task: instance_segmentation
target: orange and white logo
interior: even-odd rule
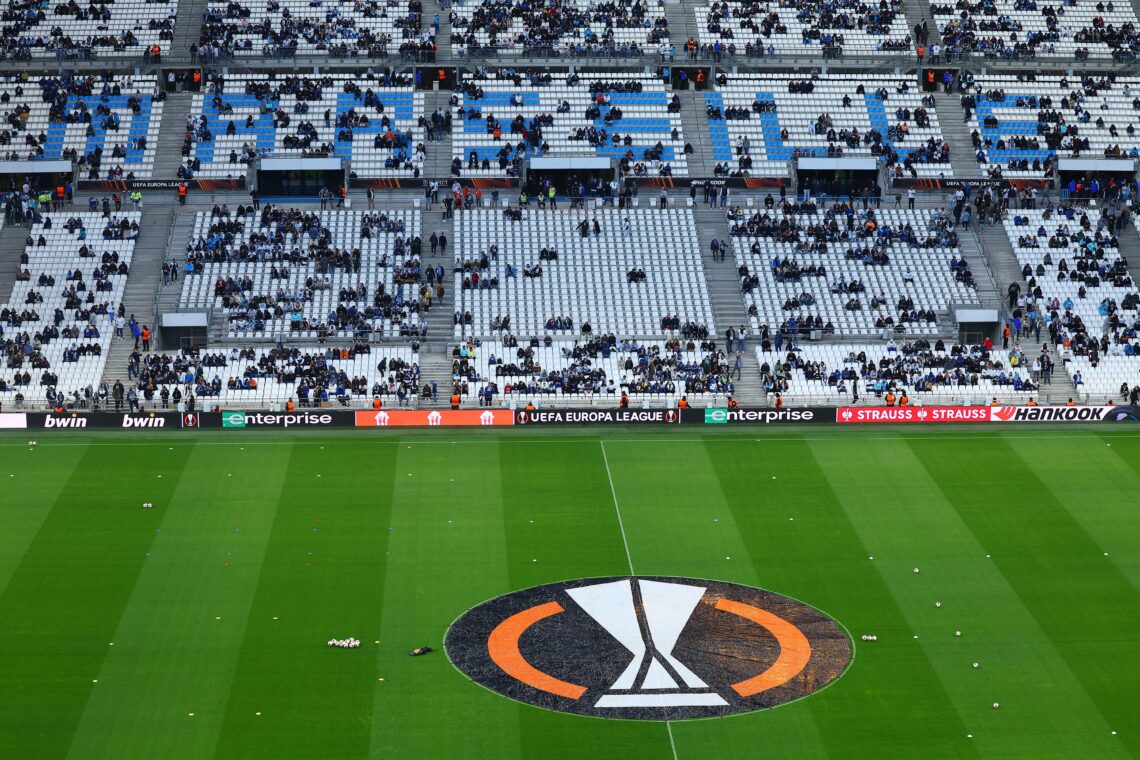
[[[445,641],[448,655],[455,666],[476,682],[507,697],[549,709],[601,717],[664,720],[719,716],[762,709],[810,694],[839,677],[851,660],[850,638],[836,622],[805,604],[759,589],[724,582],[668,577],[615,577],[549,584],[498,597],[469,610],[450,627]]]
[[[467,426],[471,427],[510,426],[515,421],[510,410],[404,410],[356,411],[355,416],[355,427],[440,427]]]

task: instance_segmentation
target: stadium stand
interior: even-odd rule
[[[113,214],[78,212],[37,214],[31,225],[10,300],[0,308],[4,362],[0,372],[0,400],[7,406],[47,404],[91,406],[100,394],[100,383],[112,338],[117,311],[131,264],[140,218],[138,211]]]
[[[701,44],[712,46],[719,45],[727,55],[746,54],[750,56],[797,55],[820,55],[821,51],[831,55],[862,55],[911,49],[911,35],[899,0],[876,2],[864,0],[845,0],[839,3],[827,3],[816,0],[802,0],[792,3],[769,0],[708,0],[694,9]]]
[[[454,337],[501,335],[568,337],[612,334],[626,338],[680,336],[699,340],[715,332],[692,212],[687,209],[641,210],[605,208],[589,213],[524,211],[518,219],[497,211],[465,211],[456,221],[457,243],[454,282],[456,302]]]
[[[391,54],[433,54],[439,24],[438,15],[430,27],[424,28],[423,6],[420,0],[362,0],[352,3],[327,4],[302,0],[270,0],[248,4],[231,0],[210,0],[200,35],[199,50],[207,61],[220,55],[283,58],[296,56],[357,57],[382,57]]]
[[[400,405],[410,404],[419,390],[419,356],[411,347],[371,346],[367,343],[356,343],[351,346],[331,347],[280,344],[271,348],[243,347],[223,347],[202,351],[146,354],[133,358],[128,373],[137,380],[138,402],[148,408],[172,408],[180,400],[194,398],[204,407],[281,408],[291,400],[301,408],[335,403],[344,406],[359,406],[378,398]]]
[[[793,403],[850,403],[854,397],[883,397],[889,392],[908,395],[911,403],[943,405],[976,404],[996,400],[1012,403],[1024,403],[1037,392],[1038,382],[1032,375],[1026,354],[1020,350],[1008,351],[958,343],[919,339],[898,345],[892,342],[881,344],[799,345],[796,350],[785,353],[758,347],[756,352],[765,389],[770,394],[779,393]]]
[[[958,57],[963,53],[979,54],[992,59],[1046,58],[1056,60],[1113,59],[1132,60],[1140,42],[1135,29],[1137,17],[1130,3],[1098,0],[1068,0],[1060,4],[1040,3],[1035,0],[959,0],[955,3],[932,4],[930,8],[950,58]]]
[[[423,93],[414,91],[407,75],[384,74],[268,77],[258,74],[212,75],[205,92],[195,95],[183,150],[184,160],[180,176],[210,178],[242,177],[255,159],[270,157],[333,157],[349,161],[356,177],[419,176],[426,156]]]
[[[976,159],[992,177],[1008,179],[1054,177],[1057,156],[1080,158],[1135,158],[1140,156],[1140,139],[1135,136],[1140,98],[1140,78],[1117,77],[1035,76],[1029,78],[1003,75],[988,75],[975,77],[973,91],[963,95],[961,102],[970,123]]]
[[[938,335],[952,303],[976,302],[972,274],[957,247],[957,237],[942,211],[892,209],[856,211],[841,203],[823,210],[806,203],[796,213],[785,213],[783,209],[762,210],[745,219],[744,209],[734,209],[731,229],[741,286],[753,330],[768,329],[792,335],[846,336],[891,334]]]
[[[453,134],[453,158],[451,173],[456,176],[519,176],[519,163],[524,157],[588,155],[618,160],[626,173],[637,176],[686,176],[688,171],[678,96],[670,98],[661,79],[654,76],[591,72],[581,79],[574,73],[555,80],[549,73],[525,78],[518,74],[468,79],[453,99],[455,106],[455,123],[463,126]]]
[[[1011,312],[1015,322],[1014,333],[1027,333],[1039,320],[1044,323],[1049,343],[1060,347],[1061,359],[1079,392],[1096,397],[1119,398],[1122,383],[1136,384],[1140,378],[1140,345],[1136,337],[1140,324],[1140,294],[1128,271],[1127,262],[1119,251],[1115,216],[1110,210],[1066,205],[1056,208],[1011,211],[1003,224],[1027,280],[1024,294],[1011,294]]]
[[[425,285],[420,255],[420,213],[415,210],[393,211],[304,211],[264,205],[259,212],[243,206],[232,213],[216,207],[209,213],[199,212],[187,253],[179,307],[186,309],[216,308],[225,313],[228,339],[288,337],[299,340],[324,339],[331,336],[356,337],[425,336],[428,327],[424,315],[431,306],[432,289]]]
[[[452,384],[459,393],[487,406],[532,403],[581,404],[616,404],[621,394],[626,393],[636,402],[644,399],[674,405],[685,395],[690,403],[708,403],[734,393],[731,359],[711,341],[647,341],[619,340],[612,335],[601,335],[580,341],[555,341],[545,346],[536,339],[523,344],[516,340],[457,344],[452,353]]]
[[[0,156],[9,161],[65,160],[77,165],[79,178],[94,179],[149,178],[153,172],[164,98],[156,96],[156,78],[150,75],[102,76],[78,76],[62,75],[26,81],[19,77],[5,77],[0,84],[0,113],[4,122],[0,132]]]
[[[81,4],[74,1],[55,4],[40,3],[27,0],[8,0],[0,17],[0,59],[19,60],[54,57],[58,62],[81,61],[111,57],[157,60],[171,49],[178,10],[177,0],[116,0],[109,2]]]
[[[951,177],[950,147],[942,135],[932,97],[923,95],[914,77],[873,77],[862,74],[835,74],[806,78],[777,74],[745,74],[719,77],[716,91],[704,94],[713,159],[730,173],[766,177],[788,177],[790,161],[796,157],[873,157],[886,163],[892,175],[915,177]]]
[[[541,52],[580,57],[626,55],[640,55],[669,45],[668,17],[658,4],[658,15],[652,17],[652,10],[647,0],[613,0],[603,3],[582,3],[575,1],[537,3],[515,2],[511,0],[481,0],[472,3],[460,2],[449,15],[452,32],[450,39],[452,48],[460,54],[473,56],[501,52]]]

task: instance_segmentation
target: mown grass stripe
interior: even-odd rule
[[[0,690],[0,757],[59,757],[65,755],[106,656],[111,635],[115,632],[161,521],[161,514],[140,508],[144,501],[167,502],[177,485],[192,447],[186,444],[162,459],[147,458],[129,467],[117,449],[90,447],[66,476],[66,483],[0,597],[0,671],[5,685]]]
[[[376,677],[371,682],[375,696],[369,747],[370,757],[465,757],[517,756],[519,752],[518,705],[469,681],[451,665],[442,647],[448,626],[468,608],[508,591],[508,554],[502,498],[500,448],[495,440],[474,448],[448,444],[423,446],[401,441],[398,449],[383,600],[383,618],[379,626],[381,645],[375,652]],[[436,652],[424,657],[408,657],[410,648],[430,644]]]
[[[217,758],[252,757],[359,757],[367,754],[373,695],[370,661],[383,603],[385,553],[394,474],[395,442],[371,441],[366,445],[328,444],[324,447],[295,447],[279,465],[286,473],[256,593],[250,610],[216,753]],[[350,636],[365,640],[367,648],[349,651],[327,648],[326,640]],[[263,492],[264,484],[253,482],[252,486]]]
[[[242,453],[236,443],[230,451],[215,447],[195,447],[186,463],[186,473],[168,503],[154,502],[154,508],[162,517],[161,530],[151,546],[151,555],[138,578],[99,674],[99,687],[93,691],[70,748],[70,757],[80,760],[99,756],[213,758],[248,618],[285,477],[278,450],[252,449]],[[245,471],[260,472],[252,487]]]
[[[1132,703],[1140,685],[1140,637],[1140,595],[1103,551],[1059,501],[1047,481],[1043,481],[1013,452],[1011,443],[997,436],[988,443],[984,464],[975,458],[968,463],[961,451],[929,442],[908,442],[947,497],[957,505],[960,516],[1003,574],[1024,609],[1030,614],[1048,641],[1022,641],[1037,658],[1053,653],[1062,660],[1037,678],[1027,677],[1004,688],[1024,698],[1026,710],[1044,699],[1038,690],[1055,688],[1056,683],[1071,674],[1078,684],[1066,684],[1068,710],[1051,723],[1049,735],[1055,748],[1069,742],[1075,752],[1081,743],[1085,752],[1140,753],[1140,735],[1130,730],[1112,738],[1110,730],[1134,723]],[[1079,715],[1085,715],[1080,724],[1071,723]],[[1081,708],[1090,700],[1095,709]]]

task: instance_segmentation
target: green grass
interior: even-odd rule
[[[1123,757],[1140,755],[1140,518],[1140,428],[1008,428],[997,431],[960,428],[784,431],[776,429],[589,431],[557,436],[548,430],[288,435],[239,432],[137,436],[44,434],[33,450],[21,436],[0,439],[0,758],[559,758],[890,757]],[[510,591],[557,580],[628,573],[630,560],[638,574],[713,578],[766,588],[804,601],[837,618],[854,636],[858,655],[844,676],[822,692],[776,709],[721,719],[665,723],[600,720],[545,711],[505,699],[468,681],[442,654],[409,659],[409,647],[440,644],[449,624],[468,607]],[[357,652],[329,651],[326,639],[352,634],[365,642]]]

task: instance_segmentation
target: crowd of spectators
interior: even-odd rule
[[[502,50],[510,50],[579,56],[605,55],[639,56],[669,42],[668,18],[659,4],[655,11],[646,0],[608,0],[583,4],[569,0],[481,0],[475,3],[456,5],[449,17],[452,29],[451,43],[456,50],[472,55],[486,55]]]
[[[61,62],[72,60],[82,61],[113,56],[126,56],[158,60],[172,41],[177,13],[177,0],[119,0],[115,2],[93,2],[82,4],[74,0],[50,4],[34,0],[7,0],[0,14],[0,60],[27,60],[51,56]]]
[[[290,389],[299,406],[305,407],[337,402],[346,407],[355,398],[395,398],[402,404],[414,398],[419,390],[420,371],[418,363],[397,357],[379,356],[372,381],[360,374],[350,376],[341,365],[372,354],[368,342],[357,342],[352,345],[314,350],[279,344],[267,350],[243,347],[216,350],[145,354],[133,352],[129,361],[128,376],[135,380],[140,403],[150,408],[169,408],[192,397],[202,400],[223,398],[240,401],[243,391],[255,392],[270,379]]]
[[[232,0],[210,0],[195,53],[208,63],[222,55],[235,56],[257,55],[274,58],[286,58],[301,55],[348,58],[385,56],[399,52],[428,62],[434,59],[436,36],[439,30],[439,15],[425,28],[422,0],[357,0],[332,6],[300,0],[267,0],[258,5]]]
[[[542,357],[542,344],[537,337],[522,343],[512,336],[505,336],[501,343],[481,344],[477,339],[456,346],[452,353],[453,390],[461,395],[469,395],[473,387],[481,405],[492,405],[499,394],[525,397],[559,395],[690,395],[713,394],[730,395],[735,391],[732,376],[735,367],[727,353],[711,340],[674,339],[647,343],[625,339],[619,340],[612,334],[603,334],[572,342],[562,342],[552,345],[558,355],[554,366],[544,365]],[[495,351],[480,362],[476,357],[484,350]]]

